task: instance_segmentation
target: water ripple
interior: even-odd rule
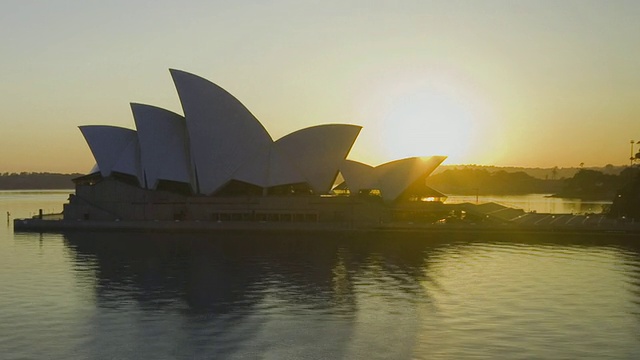
[[[427,359],[450,358],[631,358],[640,351],[640,254],[634,242],[616,239],[539,235],[453,235],[358,237],[336,239],[303,235],[254,237],[182,236],[131,234],[91,234],[45,235],[0,233],[0,286],[0,350],[10,358],[137,358],[142,353],[147,358],[406,358]]]

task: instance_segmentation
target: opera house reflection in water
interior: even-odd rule
[[[277,295],[292,296],[285,301],[311,303],[310,308],[341,312],[342,306],[346,312],[353,310],[352,277],[367,268],[379,267],[382,272],[387,267],[393,268],[405,285],[421,282],[426,260],[419,243],[395,246],[384,236],[355,239],[350,235],[329,237],[325,234],[296,234],[278,233],[254,234],[235,231],[214,236],[198,235],[183,236],[155,234],[117,233],[68,233],[64,235],[67,245],[79,262],[91,262],[96,274],[96,292],[100,301],[108,305],[110,298],[120,303],[123,298],[110,296],[112,292],[122,290],[135,296],[135,300],[143,303],[147,300],[158,301],[157,306],[175,306],[172,302],[163,303],[165,295],[177,296],[191,311],[209,311],[222,314],[241,310],[266,300],[271,291],[261,292],[272,285],[290,290]],[[403,291],[421,287],[417,285],[399,287]]]
[[[187,357],[205,354],[227,357],[267,354],[272,358],[315,354],[327,358],[363,356],[406,358],[447,354],[454,357],[481,354],[510,357],[523,352],[535,357],[551,356],[560,349],[581,349],[603,355],[602,341],[611,341],[622,349],[637,346],[621,333],[638,328],[638,316],[611,320],[610,315],[626,310],[637,314],[632,305],[640,287],[636,281],[630,288],[620,287],[621,278],[640,274],[639,250],[633,239],[563,235],[447,234],[424,236],[379,234],[372,237],[280,234],[255,235],[236,232],[222,235],[175,237],[166,235],[71,233],[63,236],[78,272],[94,278],[95,304],[118,318],[92,322],[96,334],[104,334],[116,328],[132,337],[128,341],[137,343],[151,354],[178,351]],[[548,348],[539,347],[551,337],[558,343]],[[608,322],[608,336],[602,332],[603,322]]]

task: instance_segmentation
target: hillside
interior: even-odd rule
[[[484,170],[494,173],[500,171],[504,171],[510,173],[523,172],[535,178],[541,179],[554,180],[573,177],[579,170],[590,170],[602,172],[603,174],[610,175],[619,175],[628,166],[616,166],[609,164],[602,167],[579,167],[561,168],[557,167],[549,168],[537,168],[515,167],[505,167],[482,165],[441,165],[434,173],[434,175],[441,173],[447,170],[471,169]]]
[[[43,189],[70,189],[75,188],[72,179],[83,175],[78,173],[71,174],[49,173],[45,172],[41,173],[33,173],[24,172],[20,173],[4,173],[0,174],[0,190],[20,190]]]
[[[618,174],[609,174],[599,171],[588,169],[579,169],[572,177],[553,180],[536,178],[524,172],[489,171],[485,166],[481,168],[471,168],[447,169],[428,178],[426,184],[446,194],[455,195],[473,195],[477,194],[490,195],[512,195],[533,193],[552,194],[556,197],[571,198],[577,198],[585,200],[612,200],[617,191],[628,184],[640,170],[636,167],[631,168],[627,167]]]
[[[446,194],[469,195],[481,194],[504,195],[526,194],[533,193],[542,193],[551,194],[559,192],[565,184],[564,180],[546,180],[534,177],[522,171],[516,172],[509,172],[502,170],[492,172],[485,168],[463,168],[459,169],[449,169],[431,176],[427,179],[426,184]]]

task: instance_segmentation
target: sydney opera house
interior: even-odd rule
[[[364,225],[427,217],[445,196],[425,185],[425,179],[445,160],[442,156],[405,158],[374,167],[346,158],[362,127],[349,124],[327,124],[302,129],[275,140],[245,106],[225,90],[204,78],[180,70],[170,70],[183,108],[183,115],[150,105],[131,104],[136,130],[106,125],[89,125],[79,127],[97,163],[88,175],[75,179],[76,192],[65,205],[64,220],[178,221],[219,222],[305,222]]]

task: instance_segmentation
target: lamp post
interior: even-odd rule
[[[630,148],[631,146],[630,155],[630,168],[633,164],[634,156],[634,154],[633,150],[635,141],[634,140],[630,140]]]

